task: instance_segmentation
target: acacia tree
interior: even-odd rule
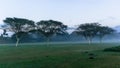
[[[77,29],[75,31],[77,34],[83,36],[87,41],[88,39],[88,43],[91,44],[93,38],[96,36],[97,32],[97,27],[101,26],[100,25],[99,23],[87,23],[79,25]]]
[[[7,18],[4,20],[3,20],[5,24],[9,29],[10,32],[11,30],[14,34],[16,38],[16,45],[17,47],[20,40],[24,34],[27,34],[27,32],[33,29],[34,29],[34,21],[26,19],[21,18],[17,18],[13,17],[15,18]]]
[[[68,32],[66,30],[67,28],[68,27],[61,22],[52,20],[43,20],[39,22],[37,22],[37,31],[44,35],[46,38],[48,43],[50,39],[50,37],[51,37],[57,34],[64,34]]]
[[[99,37],[100,41],[101,44],[102,42],[103,37],[109,34],[112,34],[115,30],[107,26],[101,26],[97,28],[98,31],[97,36]]]

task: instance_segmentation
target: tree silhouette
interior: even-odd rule
[[[6,29],[3,29],[3,35],[2,33],[3,37],[8,37],[8,34]]]
[[[67,27],[67,26],[60,22],[52,20],[43,20],[39,22],[37,22],[37,28],[38,32],[39,32],[45,36],[48,42],[49,42],[50,38],[51,37],[56,35],[57,34],[62,34],[60,35],[67,33],[66,31]]]
[[[4,22],[7,26],[9,29],[9,31],[15,32],[14,33],[16,37],[16,45],[17,47],[20,40],[24,34],[27,34],[27,32],[33,29],[34,29],[34,22],[31,20],[21,18],[17,18],[16,17],[12,18],[6,18],[4,21]]]
[[[102,43],[102,41],[103,37],[109,34],[113,34],[111,33],[115,32],[115,30],[107,26],[101,26],[96,29],[98,29],[98,33],[97,34],[100,40],[100,43]]]
[[[87,41],[88,39],[89,44],[91,44],[93,38],[96,36],[97,32],[97,27],[101,26],[100,25],[99,23],[84,23],[86,24],[82,24],[78,26],[78,27],[75,31],[78,35],[82,35]]]

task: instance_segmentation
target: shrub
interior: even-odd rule
[[[104,49],[104,51],[109,51],[116,52],[120,52],[120,46],[115,47],[109,48]]]

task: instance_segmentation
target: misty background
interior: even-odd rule
[[[86,42],[84,38],[83,37],[79,37],[74,33],[73,32],[79,24],[86,23],[97,22],[105,26],[107,26],[111,27],[116,30],[116,33],[114,34],[105,36],[104,39],[106,42],[109,41],[115,42],[119,42],[120,38],[120,16],[119,14],[120,10],[119,5],[120,7],[120,0],[0,0],[0,25],[4,24],[3,23],[3,20],[7,17],[17,17],[30,19],[35,21],[36,22],[42,20],[48,20],[52,19],[55,20],[60,21],[66,25],[68,25],[69,26],[67,30],[67,32],[70,34],[63,36],[56,36],[51,38],[50,40],[54,42],[55,41],[67,41]],[[31,34],[31,35],[27,37],[22,41],[20,42],[44,42],[46,40],[40,36],[39,36],[35,34]],[[0,34],[4,33],[3,32],[2,28],[0,26]],[[97,37],[93,38],[94,42],[97,42]],[[14,40],[11,41],[8,37],[8,42],[14,42]],[[9,37],[13,34],[10,32],[8,32],[9,36]],[[4,38],[0,41],[3,43]],[[29,40],[27,39],[31,39],[32,40]],[[29,41],[26,41],[26,38],[27,40]]]

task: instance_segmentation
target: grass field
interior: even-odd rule
[[[113,47],[118,45],[120,44],[114,43],[115,44],[110,43],[102,44],[93,44],[89,45],[84,43],[80,44],[75,44],[69,43],[71,44],[51,44],[48,46],[44,44],[22,44],[17,47],[13,46],[13,44],[10,45],[12,46],[7,46],[10,44],[5,45],[1,45],[0,48],[0,68],[120,68],[120,53],[118,52],[104,52],[103,50],[106,48]],[[95,55],[95,59],[89,59],[89,54],[92,53]]]

